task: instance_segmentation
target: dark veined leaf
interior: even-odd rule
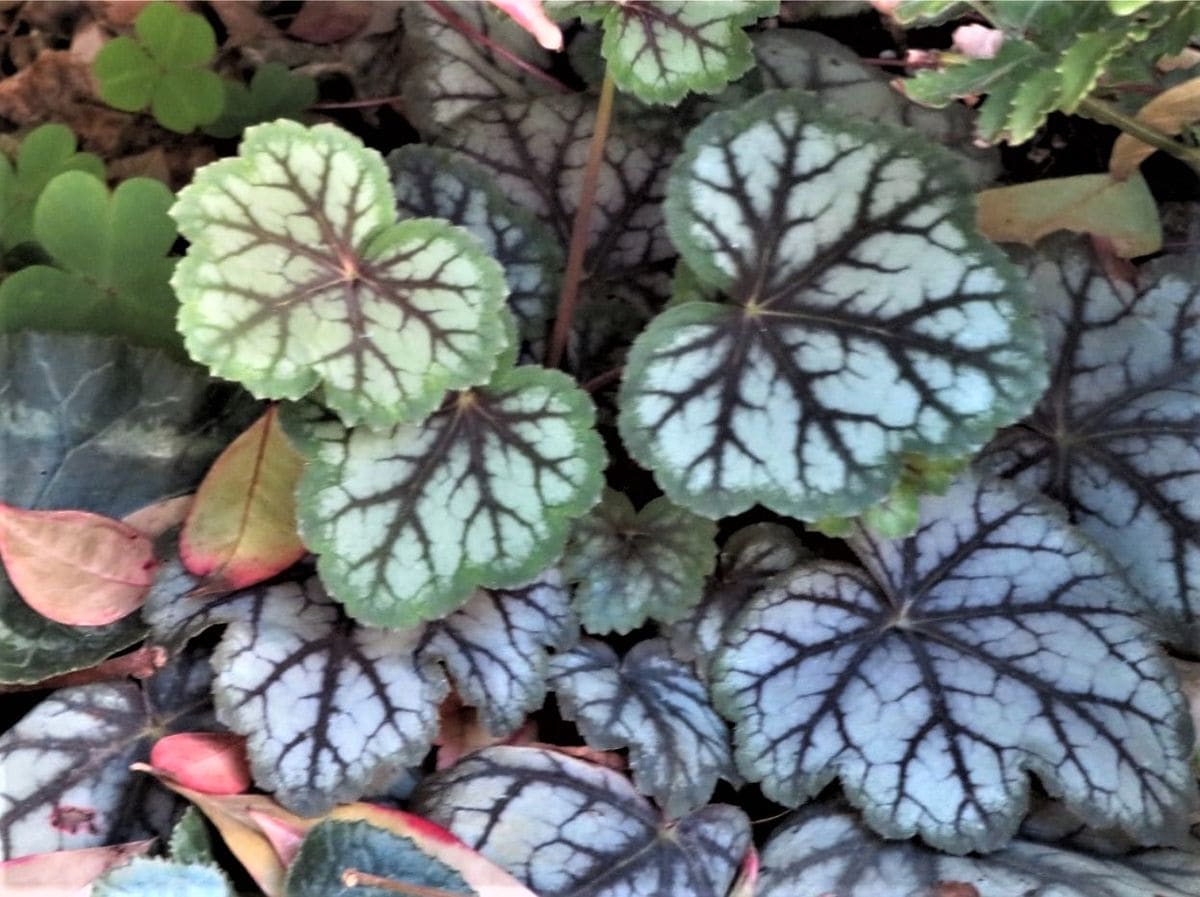
[[[995,248],[974,234],[969,194],[943,153],[887,128],[830,118],[807,94],[787,91],[768,93],[738,111],[713,114],[692,135],[671,176],[667,216],[672,236],[695,276],[724,290],[729,303],[687,302],[661,313],[633,344],[620,395],[620,434],[633,457],[651,470],[671,500],[707,517],[734,514],[756,504],[807,520],[858,513],[887,494],[901,473],[904,452],[950,457],[967,451],[1031,408],[1046,380],[1041,344],[1016,273]]]
[[[350,822],[330,820],[318,823],[306,835],[288,872],[286,897],[327,897],[359,895],[363,897],[381,897],[396,891],[379,887],[366,877],[348,882],[345,876],[355,871],[414,887],[409,893],[428,893],[417,888],[436,888],[440,894],[474,897],[479,893],[467,885],[457,871],[421,850],[414,841],[365,822]]]
[[[577,723],[588,745],[599,750],[629,749],[634,782],[639,792],[655,799],[669,818],[676,818],[706,804],[720,778],[737,783],[726,725],[711,707],[705,687],[687,665],[671,657],[665,640],[653,639],[636,644],[620,661],[612,649],[600,641],[588,640],[551,660],[551,684],[564,717]]]
[[[713,804],[673,822],[665,822],[624,777],[608,769],[547,750],[517,747],[492,747],[473,753],[449,769],[425,778],[414,799],[415,811],[434,820],[544,897],[634,897],[638,895],[670,895],[674,897],[724,897],[751,842],[748,819],[738,808]]]
[[[391,186],[383,159],[345,131],[327,124],[307,129],[293,122],[280,121],[248,129],[236,158],[220,160],[199,170],[170,211],[191,243],[171,282],[180,298],[179,326],[190,354],[221,376],[242,382],[259,397],[298,399],[321,385],[323,401],[347,422],[379,427],[423,418],[440,404],[446,390],[486,382],[508,340],[502,315],[506,293],[502,270],[466,231],[430,218],[397,222]]]
[[[788,818],[770,837],[761,854],[762,869],[756,897],[795,897],[799,895],[834,894],[841,897],[1011,897],[1015,895],[1073,897],[1193,897],[1200,874],[1200,853],[1173,849],[1141,851],[1128,857],[1108,857],[1019,838],[1000,851],[984,856],[948,856],[914,842],[884,841],[862,824],[853,813],[838,804],[813,803]]]
[[[169,894],[173,897],[234,897],[234,893],[227,878],[217,866],[205,864],[187,864],[163,859],[137,857],[127,864],[111,871],[95,883],[92,893],[96,897],[150,897]]]
[[[694,663],[699,673],[706,678],[710,661],[724,640],[727,629],[752,596],[772,577],[794,567],[811,556],[798,537],[785,526],[772,523],[761,523],[747,526],[731,535],[722,548],[717,573],[707,582],[701,602],[666,630],[673,655],[681,660]]]
[[[750,40],[742,29],[763,17],[775,14],[780,4],[774,0],[726,0],[722,2],[696,2],[692,0],[661,0],[657,2],[631,2],[627,3],[575,2],[547,8],[558,17],[579,15],[586,22],[602,22],[604,32],[602,51],[616,86],[647,102],[676,104],[690,92],[713,93],[745,73],[754,63]]]
[[[172,829],[168,844],[169,857],[175,862],[186,864],[213,863],[211,840],[204,818],[194,806],[189,805]]]
[[[793,807],[838,777],[852,803],[863,808],[867,823],[887,837],[902,838],[918,833],[933,846],[952,852],[998,849],[1010,838],[1025,811],[1031,772],[1056,796],[1097,824],[1120,826],[1145,844],[1175,835],[1196,799],[1196,781],[1188,766],[1193,731],[1175,676],[1137,618],[1137,602],[1109,561],[1063,521],[1050,504],[1001,482],[962,478],[943,496],[922,501],[922,526],[908,540],[884,541],[860,529],[850,543],[870,572],[834,561],[805,564],[756,595],[734,625],[714,666],[714,698],[719,709],[737,723],[737,760],[745,776],[762,780],[766,795]]]
[[[86,510],[118,518],[152,502],[193,487],[223,445],[253,418],[254,408],[243,393],[212,383],[197,370],[180,366],[158,352],[133,348],[114,340],[61,334],[0,334],[0,501],[22,508]],[[26,683],[89,666],[136,641],[143,631],[135,616],[104,627],[76,627],[52,623],[29,609],[0,573],[0,681]]]
[[[375,432],[361,428],[351,431],[332,421],[297,426],[297,446],[310,460],[297,492],[302,539],[318,554],[322,580],[353,617],[375,625],[405,627],[441,617],[463,605],[477,586],[504,588],[523,583],[550,564],[562,550],[570,520],[586,512],[599,499],[604,450],[593,427],[594,409],[589,397],[561,373],[531,366],[503,371],[485,388],[459,393],[424,423]]]
[[[1159,622],[1165,637],[1187,650],[1200,649],[1200,492],[1196,485],[1200,464],[1200,303],[1195,264],[1183,257],[1163,258],[1139,269],[1137,289],[1114,283],[1078,248],[1063,240],[1047,250],[1046,256],[1028,258],[1029,280],[1040,308],[1054,363],[1050,388],[1030,418],[998,435],[986,451],[982,464],[1038,488],[1064,504],[1083,531],[1103,545],[1120,563]]]
[[[210,677],[207,663],[186,654],[147,681],[82,686],[55,691],[0,738],[0,767],[5,771],[0,786],[0,858],[92,846],[168,832],[175,811],[172,798],[144,777],[133,777],[128,768],[132,761],[144,759],[155,736],[164,732],[212,726],[208,696]]]
[[[411,145],[400,148],[387,156],[401,216],[442,218],[463,227],[479,239],[488,255],[502,264],[509,288],[509,307],[516,317],[522,338],[535,343],[545,337],[545,324],[557,302],[560,275],[564,262],[562,248],[553,231],[525,209],[505,198],[489,173],[453,152],[422,145]]]
[[[716,558],[716,524],[675,506],[665,498],[654,499],[638,512],[626,496],[611,489],[606,490],[599,505],[575,523],[564,564],[567,580],[577,582],[574,601],[587,631],[597,633],[616,631],[624,634],[644,624],[648,619],[670,622],[678,619],[700,600],[705,577],[713,570]]]

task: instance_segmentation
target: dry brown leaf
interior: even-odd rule
[[[1151,100],[1141,108],[1135,117],[1137,121],[1170,135],[1177,135],[1187,126],[1200,120],[1200,78],[1193,79],[1166,90]],[[1155,148],[1123,132],[1115,141],[1110,158],[1109,171],[1114,178],[1123,179],[1128,178],[1146,158],[1155,152]]]

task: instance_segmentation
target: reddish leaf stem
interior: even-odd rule
[[[547,358],[547,366],[554,369],[560,365],[568,342],[572,321],[577,302],[595,198],[607,134],[611,120],[614,95],[614,83],[610,72],[606,71],[600,95],[592,138],[582,184],[579,203],[573,223],[566,267],[554,326]]]
[[[606,387],[615,381],[619,380],[624,371],[624,366],[617,366],[596,376],[582,384],[581,388],[588,393],[594,393]]]
[[[92,667],[48,678],[35,683],[6,685],[0,686],[0,694],[27,691],[71,687],[117,680],[129,677],[140,679],[149,678],[165,665],[169,655],[163,647],[154,645],[147,645],[131,653],[104,661]]]
[[[374,887],[384,890],[413,897],[457,897],[459,896],[440,888],[402,882],[365,872],[352,868],[348,868],[343,871],[341,878],[344,885],[349,888],[362,887]]]
[[[385,105],[403,106],[403,98],[400,94],[382,97],[365,98],[347,101],[316,102],[307,108],[313,110],[330,110],[364,108]]]

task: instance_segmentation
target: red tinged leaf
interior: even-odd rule
[[[0,503],[0,556],[13,587],[33,610],[53,621],[69,625],[92,626],[106,625],[133,613],[141,606],[155,575],[157,565],[151,541],[139,531],[122,522],[89,512],[26,510]]]
[[[153,839],[108,846],[58,851],[19,857],[0,863],[0,889],[5,897],[88,897],[92,892],[92,883],[110,869],[126,862],[133,857],[146,854],[154,843]]]
[[[140,508],[122,518],[122,522],[132,527],[151,539],[156,539],[172,528],[182,525],[191,507],[194,495],[188,494],[162,500]]]
[[[208,578],[195,594],[241,589],[274,576],[300,559],[306,552],[297,532],[294,493],[304,462],[285,436],[277,420],[277,410],[273,405],[264,415],[227,447],[211,468],[197,492],[180,539],[181,558],[190,573]]]
[[[152,748],[150,759],[154,769],[170,774],[179,785],[205,794],[226,795],[240,794],[250,788],[251,780],[245,749],[245,737],[231,733],[195,732],[174,734],[159,739]]]

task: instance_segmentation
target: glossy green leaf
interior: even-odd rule
[[[738,782],[731,755],[728,728],[710,705],[705,686],[685,664],[671,657],[665,640],[653,639],[636,644],[621,660],[607,644],[590,639],[552,659],[550,684],[555,692],[563,717],[577,723],[588,745],[599,750],[629,749],[634,783],[640,793],[654,799],[669,818],[677,818],[707,804],[719,779]]]
[[[192,357],[263,397],[298,399],[321,385],[323,401],[347,422],[379,427],[424,418],[441,402],[446,390],[486,382],[508,340],[502,315],[506,291],[501,268],[468,232],[432,218],[397,222],[391,188],[383,159],[347,132],[327,124],[307,129],[293,122],[281,121],[248,129],[237,156],[202,167],[170,211],[191,244],[172,281],[181,302],[179,326]]]
[[[1026,809],[1031,772],[1056,796],[1097,825],[1120,826],[1143,843],[1160,843],[1186,830],[1188,814],[1197,802],[1196,781],[1189,763],[1194,732],[1172,669],[1137,618],[1138,601],[1106,557],[1062,519],[1049,503],[997,481],[962,478],[942,497],[923,499],[918,533],[905,540],[886,541],[860,528],[849,543],[867,569],[828,560],[803,564],[756,595],[736,621],[713,668],[716,707],[737,723],[737,759],[743,775],[761,780],[764,793],[784,805],[797,806],[836,778],[872,828],[889,838],[920,836],[937,848],[956,853],[999,849],[1012,837]]]
[[[169,894],[173,897],[234,897],[234,892],[226,876],[215,865],[189,864],[162,859],[137,857],[127,864],[109,872],[93,885],[93,897],[152,897]]]
[[[1046,382],[1042,347],[1018,276],[996,249],[974,233],[969,193],[944,155],[890,129],[831,118],[802,92],[769,93],[738,111],[713,114],[690,138],[670,177],[668,224],[685,261],[700,279],[723,290],[727,303],[687,302],[657,316],[632,347],[619,398],[621,435],[633,458],[651,469],[668,498],[693,511],[713,518],[740,512],[757,503],[802,520],[858,513],[887,495],[902,471],[904,454],[959,455],[1030,409]]]
[[[7,250],[33,239],[33,218],[35,205],[46,185],[57,175],[67,171],[84,171],[102,181],[105,174],[104,163],[92,153],[76,152],[76,136],[64,125],[53,123],[37,127],[23,138],[15,160],[11,162],[0,153],[0,249]]]
[[[58,267],[34,264],[11,275],[0,284],[0,328],[10,331],[25,329],[86,332],[126,337],[134,342],[182,354],[175,322],[178,305],[169,283],[176,259],[166,257],[178,235],[167,211],[175,197],[160,181],[137,177],[123,182],[111,193],[101,180],[84,171],[69,171],[55,177],[42,191],[34,213],[33,233]]]
[[[218,138],[229,138],[239,136],[247,127],[281,118],[298,119],[305,110],[318,100],[317,82],[310,76],[292,71],[279,62],[267,62],[256,69],[248,84],[230,80],[223,80],[224,100],[221,116],[203,129],[205,133]]]
[[[716,524],[677,507],[665,498],[655,499],[637,512],[625,494],[606,489],[599,505],[575,523],[563,566],[567,580],[576,582],[575,603],[587,631],[595,633],[616,632],[627,633],[651,619],[662,622],[675,622],[700,600],[705,577],[713,570],[716,558]]]
[[[460,393],[421,425],[402,425],[386,431],[348,430],[334,422],[322,422],[298,434],[298,448],[310,459],[298,491],[300,530],[305,543],[319,555],[319,572],[327,587],[355,618],[375,625],[403,627],[438,618],[466,603],[476,586],[507,587],[523,583],[550,564],[562,550],[570,521],[590,509],[599,498],[604,451],[593,426],[594,411],[590,398],[561,373],[531,366],[501,372],[487,387]]]

